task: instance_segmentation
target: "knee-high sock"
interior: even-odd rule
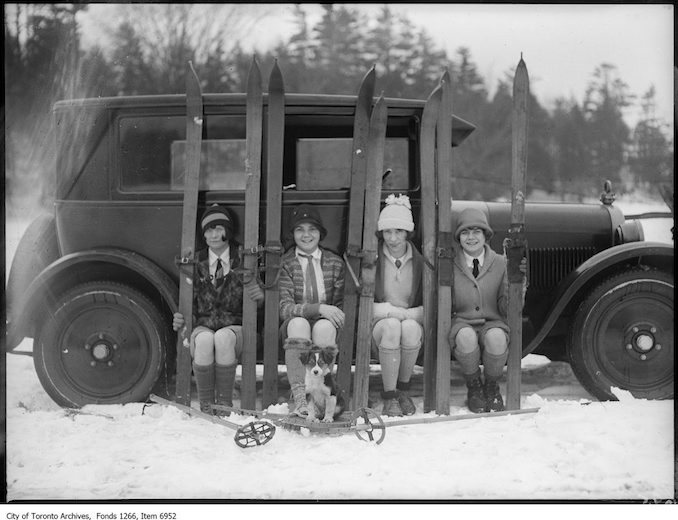
[[[214,403],[215,379],[215,367],[214,363],[207,365],[200,365],[193,363],[193,372],[194,372],[198,396],[199,401],[206,401],[210,403]]]
[[[411,376],[420,350],[420,345],[412,346],[401,345],[401,358],[398,376],[398,382],[409,382]]]
[[[218,404],[223,404],[227,406],[232,406],[233,391],[235,379],[237,363],[230,365],[215,364],[215,371],[216,400]]]
[[[479,372],[480,358],[480,349],[477,348],[470,352],[462,352],[457,348],[454,352],[456,360],[460,363],[462,373],[466,376],[471,376]]]
[[[283,346],[285,353],[285,360],[288,378],[296,406],[306,406],[305,387],[305,369],[300,360],[300,354],[311,349],[311,340],[300,338],[287,338]]]
[[[503,369],[508,357],[508,349],[502,354],[492,354],[485,351],[483,353],[484,377],[488,379],[496,380],[500,379],[503,373]]]
[[[396,389],[397,380],[401,362],[401,352],[399,348],[386,348],[379,345],[379,360],[381,365],[382,379],[384,391],[387,392],[392,391]]]

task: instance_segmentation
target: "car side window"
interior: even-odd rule
[[[120,178],[120,188],[122,192],[175,191],[182,191],[186,157],[185,116],[160,116],[156,117],[120,117],[119,122]],[[232,116],[215,116],[206,118],[206,127],[201,146],[200,179],[200,190],[212,191],[217,190],[241,191],[245,189],[246,181],[245,163],[246,143],[241,123],[242,117]]]
[[[338,190],[350,188],[350,179],[352,144],[352,138],[298,138],[296,144],[296,189],[300,191],[329,190]],[[384,169],[392,171],[384,178],[383,190],[410,190],[410,179],[408,171],[409,161],[409,144],[407,138],[387,138],[385,145],[384,158]]]

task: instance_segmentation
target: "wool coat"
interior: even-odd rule
[[[319,303],[303,303],[304,294],[304,276],[301,264],[295,255],[296,248],[292,247],[282,256],[279,283],[280,302],[279,306],[281,322],[296,317],[301,317],[311,320],[316,319],[320,316]],[[342,308],[343,304],[344,284],[344,263],[341,257],[330,251],[321,247],[321,257],[320,262],[323,275],[326,304]]]
[[[454,262],[454,300],[450,338],[455,338],[458,332],[462,327],[470,325],[475,326],[496,327],[508,332],[507,317],[508,293],[508,284],[506,270],[506,258],[496,253],[486,243],[484,264],[480,269],[478,277],[474,278],[471,270],[466,264],[465,257],[460,246],[456,247]]]
[[[238,253],[239,243],[230,240],[230,270],[216,287],[212,282],[212,278],[209,271],[209,258],[208,249],[199,250],[196,256],[197,261],[195,265],[194,288],[193,323],[194,327],[203,326],[215,331],[226,326],[242,324],[243,286],[234,271],[240,264]]]

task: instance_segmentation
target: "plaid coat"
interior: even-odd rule
[[[303,295],[304,279],[302,267],[295,254],[295,247],[291,247],[283,256],[279,281],[280,301],[280,316],[281,322],[294,317],[303,317],[307,319],[313,319],[319,316],[319,303],[303,303]],[[320,261],[323,275],[326,298],[326,303],[341,308],[343,304],[344,282],[344,262],[339,256],[321,247],[322,255]]]
[[[214,287],[209,271],[209,260],[208,249],[201,250],[196,254],[197,261],[195,265],[194,282],[193,327],[204,326],[215,331],[228,325],[242,325],[243,286],[233,270],[241,265],[238,255],[238,243],[230,241],[230,269],[219,285]]]

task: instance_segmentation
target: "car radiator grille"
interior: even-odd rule
[[[567,276],[586,260],[591,257],[596,253],[596,248],[592,246],[586,247],[553,248],[529,249],[529,283],[531,288],[542,291],[553,289]]]

